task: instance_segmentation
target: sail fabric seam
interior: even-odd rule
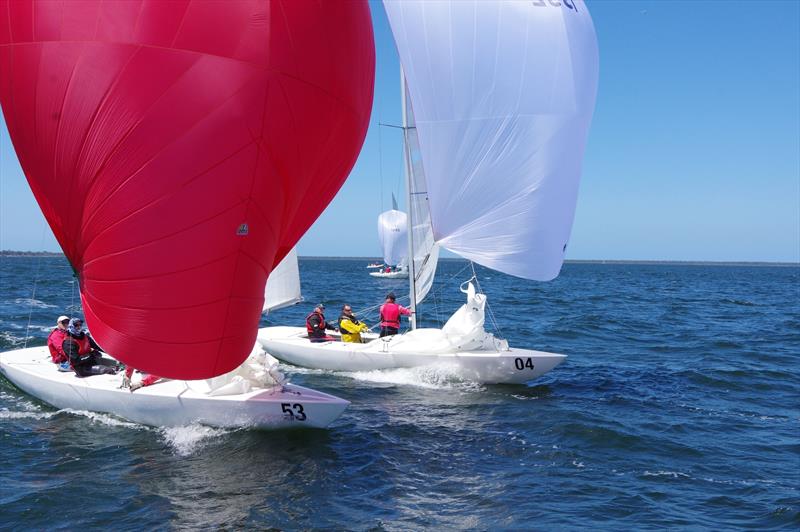
[[[112,303],[99,297],[95,294],[91,292],[87,292],[87,294],[91,294],[93,300],[116,309],[134,311],[147,310],[166,311],[183,310],[202,306],[211,305],[228,299],[227,296],[211,300],[207,300],[189,305],[164,307],[140,306],[124,305],[120,305],[116,303]]]
[[[196,221],[190,226],[182,228],[178,230],[155,239],[150,240],[145,243],[130,247],[121,251],[104,254],[94,258],[84,263],[84,269],[90,265],[96,262],[107,258],[124,254],[134,250],[139,249],[160,241],[168,239],[209,221],[219,217],[241,206],[247,200],[243,200],[239,202],[203,219]]]
[[[140,44],[122,41],[110,43],[112,44],[130,46],[137,46],[143,49],[163,50],[197,55],[201,56],[219,58],[228,61],[241,63],[249,66],[256,70],[287,78],[314,88],[340,105],[347,108],[354,114],[358,116],[361,114],[350,102],[341,99],[339,96],[320,86],[307,80],[297,77],[288,72],[281,70],[236,58],[184,48],[172,48],[148,44]],[[46,43],[55,43],[90,44],[95,43],[98,41],[86,40],[65,41],[57,40],[41,40],[36,41],[12,42],[0,45],[0,48],[41,44]]]
[[[96,120],[100,113],[104,108],[113,90],[116,89],[117,85],[134,58],[138,55],[141,49],[140,47],[136,47],[122,68],[117,73],[113,81],[106,90],[103,95],[99,104],[95,110],[85,133],[75,162],[77,167],[83,159],[84,152],[88,139],[94,128]],[[97,176],[93,176],[88,186],[91,187]],[[72,172],[78,169],[75,167]],[[82,223],[82,230],[85,228]]]
[[[235,338],[240,335],[222,335],[212,339],[204,340],[180,342],[160,340],[149,338],[142,335],[137,335],[136,337],[137,341],[156,343],[164,345],[197,345],[220,342],[220,343],[228,339]],[[117,329],[106,323],[105,327],[114,331],[120,336],[128,338],[132,338],[132,336]],[[94,298],[95,301],[102,303],[99,299]],[[241,300],[245,298],[237,298]]]
[[[60,138],[63,121],[59,119],[56,129],[54,148],[53,163],[52,174],[57,181],[58,178],[58,159]],[[67,216],[65,227],[71,227],[74,216],[73,211],[71,207],[73,199],[75,195],[71,193],[74,189],[75,185],[75,175],[72,173],[69,185],[66,189],[68,193],[67,210],[66,208]],[[67,85],[61,103],[59,113],[59,117],[63,116],[64,107],[66,103],[79,61],[76,61],[73,65]],[[40,48],[40,54],[43,52]],[[81,215],[83,214],[81,208]]]
[[[469,230],[485,225],[486,218],[492,214],[503,210],[508,205],[518,201],[521,196],[530,196],[536,192],[540,187],[540,181],[534,181],[524,188],[520,190],[514,195],[509,197],[501,203],[494,205],[492,209],[488,210],[481,214],[476,216],[469,222],[460,226],[456,229],[452,230],[448,236],[438,240],[444,247],[447,247],[446,242],[453,240]],[[568,125],[570,121],[566,121],[561,123],[559,128],[551,131],[548,137],[540,143],[545,145]]]
[[[244,84],[222,101],[216,103],[208,109],[208,113],[201,117],[190,126],[168,142],[105,195],[98,205],[94,206],[91,213],[82,226],[81,230],[83,231],[108,201],[150,164],[157,159],[177,142],[185,138],[187,134],[192,133],[216,112],[234,98],[247,87],[248,83]],[[142,114],[139,120],[129,128],[111,150],[92,178],[91,185],[105,169],[110,160],[114,157],[123,144],[141,125],[152,110],[197,63],[193,61],[172,84],[164,90]],[[209,171],[213,166],[205,170]]]
[[[253,203],[252,198],[256,172],[257,172],[262,155],[262,150],[257,142],[256,145],[257,154],[251,171],[250,180],[250,188],[247,195],[245,211],[246,220],[250,210],[250,205]],[[240,239],[237,246],[237,250],[234,267],[234,274],[231,278],[228,293],[232,294],[237,281],[236,276],[239,269],[239,265],[243,251],[244,239]],[[263,134],[268,105],[267,104],[270,89],[269,84],[263,88],[264,93],[262,103],[262,113],[261,126],[259,130],[261,137]],[[230,317],[230,311],[232,302],[232,298],[228,298],[223,323],[223,331],[228,329],[228,324]],[[219,342],[216,355],[214,362],[214,373],[217,373],[217,369],[222,359],[221,354],[223,347],[223,342]],[[267,274],[267,279],[270,271],[266,268],[259,261],[254,260]],[[262,307],[263,305],[263,295],[262,297]],[[272,266],[270,263],[270,270]]]
[[[191,177],[174,190],[167,195],[157,197],[153,199],[111,224],[106,226],[89,241],[85,244],[84,248],[88,249],[97,239],[105,234],[116,226],[136,215],[155,204],[171,199],[192,183],[204,176],[209,172],[233,158],[252,145],[252,140],[245,145],[237,149],[232,153],[201,172]],[[195,225],[203,222],[194,222]]]
[[[174,47],[176,42],[181,34],[189,9],[190,4],[187,2],[185,5],[184,10],[181,16],[181,19],[176,29],[172,40],[169,47]]]
[[[297,123],[296,116],[285,88],[281,80],[276,79],[277,86],[284,101],[291,121],[291,125],[293,129],[297,130]],[[291,217],[281,216],[281,235],[287,229],[285,225],[287,220],[294,216],[294,212],[298,208],[297,201],[293,206],[289,206],[292,210]],[[278,168],[275,162],[275,158],[271,150],[265,149],[267,155],[274,168]],[[312,186],[313,188],[313,183],[308,183],[300,196],[305,197]],[[300,161],[300,150],[299,145],[295,143],[295,155]],[[285,201],[284,210],[291,202]],[[287,176],[281,175],[282,181]]]
[[[93,277],[89,280],[93,283],[103,283],[107,284],[118,283],[125,283],[133,281],[138,281],[146,279],[156,279],[173,275],[206,267],[213,264],[223,261],[233,255],[237,251],[233,251],[226,254],[212,259],[208,261],[188,267],[152,275],[147,275],[134,277],[107,279],[101,279]]]

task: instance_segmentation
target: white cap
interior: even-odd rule
[[[59,316],[56,323],[60,323],[63,321],[69,321],[70,318],[67,316],[61,315],[63,316]]]

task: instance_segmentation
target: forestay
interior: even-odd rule
[[[598,72],[597,40],[589,13],[582,0],[542,1],[383,1],[407,79],[420,144],[435,240],[442,246],[483,265],[513,275],[540,280],[550,280],[560,273],[573,221],[583,154],[595,100]]]

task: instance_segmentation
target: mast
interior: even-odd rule
[[[415,268],[413,240],[412,197],[411,173],[412,169],[410,157],[410,151],[408,139],[407,98],[407,90],[405,78],[403,70],[401,65],[400,70],[400,74],[402,109],[402,124],[404,147],[404,170],[406,181],[406,188],[408,255],[409,285],[410,308],[412,313],[410,317],[411,329],[416,329],[416,273]]]

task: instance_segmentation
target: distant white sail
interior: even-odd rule
[[[293,248],[273,270],[270,274],[265,289],[265,298],[263,310],[267,312],[290,306],[303,301],[301,292],[298,260],[296,248]]]
[[[506,273],[532,279],[549,280],[559,275],[574,217],[581,166],[597,88],[598,58],[596,38],[589,12],[582,0],[479,1],[465,0],[383,0],[409,88],[421,150],[435,241],[444,247],[478,263]]]
[[[389,265],[398,265],[401,261],[407,257],[407,218],[406,213],[393,209],[382,213],[378,216],[378,229],[379,239],[383,252],[384,262]]]

